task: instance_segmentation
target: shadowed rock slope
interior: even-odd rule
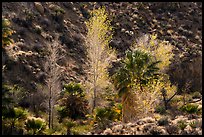
[[[15,42],[13,46],[5,49],[3,53],[2,60],[5,67],[2,72],[3,78],[3,82],[8,82],[14,84],[19,84],[29,90],[35,90],[38,83],[43,83],[46,76],[43,67],[45,56],[47,54],[46,47],[50,40],[54,39],[56,37],[55,33],[59,35],[59,40],[63,50],[62,53],[64,57],[60,59],[59,64],[65,72],[61,80],[66,83],[72,80],[77,82],[84,81],[86,77],[88,65],[84,43],[85,37],[87,30],[84,22],[90,17],[89,11],[100,6],[105,6],[109,13],[112,25],[115,31],[110,45],[118,50],[118,57],[122,57],[127,49],[131,46],[132,42],[144,34],[157,34],[159,39],[168,41],[175,47],[174,52],[176,55],[169,70],[170,78],[173,83],[178,83],[179,89],[185,88],[185,83],[190,83],[190,89],[193,91],[202,91],[202,80],[201,76],[202,72],[202,9],[202,2],[172,2],[170,3],[164,2],[95,2],[2,2],[2,15],[11,21],[11,28],[17,32],[12,37]]]

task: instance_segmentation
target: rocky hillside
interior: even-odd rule
[[[141,119],[134,123],[130,123],[124,124],[120,123],[116,123],[110,128],[108,128],[101,133],[98,134],[103,135],[202,135],[202,118],[198,118],[194,119],[182,116],[178,116],[174,119],[170,119],[167,117],[160,120],[157,120],[151,117],[146,117],[148,118]],[[193,123],[196,123],[193,127],[189,126]],[[93,135],[98,135],[96,134],[95,134]],[[183,122],[183,126],[182,124]]]
[[[119,50],[118,58],[124,55],[126,49],[128,49],[135,40],[144,34],[157,34],[159,39],[168,41],[175,47],[174,52],[176,55],[169,71],[171,82],[178,83],[179,89],[185,88],[185,83],[190,83],[190,89],[193,91],[201,91],[202,81],[201,75],[202,69],[202,18],[202,2],[174,2],[170,3],[162,2],[156,2],[152,3],[144,2],[143,3],[139,2],[2,2],[2,16],[10,20],[11,22],[11,28],[16,32],[12,37],[15,42],[13,45],[5,49],[3,53],[2,59],[4,67],[3,72],[3,82],[21,85],[28,90],[35,90],[38,83],[42,83],[46,76],[43,68],[44,60],[46,53],[46,47],[50,40],[54,39],[57,33],[59,36],[59,40],[64,49],[63,53],[64,57],[59,61],[59,65],[63,68],[64,72],[66,72],[63,76],[62,80],[66,83],[72,80],[79,82],[84,80],[86,77],[86,69],[88,65],[86,55],[86,50],[84,46],[84,42],[86,33],[86,29],[85,22],[90,16],[89,12],[94,8],[104,5],[109,13],[112,25],[114,29],[113,39],[109,45]]]

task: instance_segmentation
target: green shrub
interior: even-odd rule
[[[197,124],[197,121],[193,121],[188,124],[193,128],[196,128]]]
[[[158,125],[161,126],[167,125],[169,123],[168,118],[169,117],[162,117],[162,118],[158,120]]]
[[[201,98],[202,96],[200,92],[194,92],[192,96],[193,99],[197,98]]]
[[[56,14],[57,15],[61,14],[65,14],[65,10],[61,8],[59,8],[55,10]]]
[[[37,34],[41,34],[42,32],[42,28],[41,27],[37,25],[37,27],[36,25],[34,29]]]
[[[76,125],[78,126],[74,126],[71,130],[71,132],[75,135],[81,135],[86,134],[86,133],[91,131],[92,130],[92,126],[90,125]]]
[[[200,110],[198,110],[198,105],[190,104],[189,104],[182,106],[180,109],[181,111],[186,112],[191,114],[196,113]]]
[[[186,121],[180,120],[182,121],[178,121],[178,127],[182,130],[184,130],[186,126],[187,126]]]
[[[122,108],[121,104],[117,104],[117,105],[112,106],[114,107],[97,108],[96,109],[94,119],[94,121],[98,124],[99,128],[103,128],[102,129],[108,126],[111,121],[118,121],[122,119]]]
[[[64,120],[63,123],[67,130],[67,135],[70,135],[71,133],[71,128],[77,125],[76,124],[73,120],[72,120],[68,118]]]
[[[164,106],[157,106],[155,109],[155,113],[164,114],[166,113],[166,110]]]
[[[30,134],[34,135],[38,134],[42,134],[42,131],[45,130],[46,126],[46,124],[44,120],[40,118],[32,117],[31,117],[27,119],[25,123],[25,127],[27,130],[29,135]]]

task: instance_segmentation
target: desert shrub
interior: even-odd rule
[[[155,112],[161,114],[165,114],[166,112],[166,110],[164,106],[158,105],[160,106],[156,106],[155,108]]]
[[[59,22],[61,25],[63,23],[64,15],[65,14],[65,10],[61,8],[61,7],[57,5],[52,4],[48,7],[51,9],[51,14],[55,21]]]
[[[94,121],[98,124],[98,127],[103,129],[104,128],[108,126],[109,126],[109,124],[113,121],[117,121],[121,120],[122,116],[122,108],[121,104],[116,104],[118,105],[115,105],[111,107],[97,108],[95,111]]]
[[[71,133],[71,128],[77,125],[76,124],[72,119],[67,118],[65,119],[64,119],[63,123],[67,130],[67,133],[65,134],[70,135]]]
[[[198,105],[190,104],[186,104],[188,105],[185,105],[179,108],[181,111],[186,112],[191,114],[199,112],[198,111]]]
[[[110,122],[110,118],[111,120],[114,116],[113,111],[112,112],[110,108],[96,108],[96,111],[95,120],[97,124],[97,128],[98,127],[102,129],[105,129],[108,125]]]
[[[39,134],[43,134],[43,130],[47,129],[46,128],[46,124],[44,119],[33,117],[28,117],[28,118],[25,123],[25,127],[28,133],[27,134],[35,135]]]
[[[85,118],[85,116],[88,112],[88,101],[86,99],[85,94],[83,88],[80,84],[74,83],[70,82],[72,83],[66,84],[65,83],[63,90],[61,94],[62,98],[59,102],[60,102],[60,104],[58,108],[58,110],[60,117],[60,122],[63,118],[68,117],[72,119]]]
[[[96,111],[96,121],[100,121],[107,118],[108,120],[115,121],[120,120],[121,114],[121,109],[123,108],[118,108],[114,107],[112,108],[106,107],[104,108],[97,108]]]
[[[41,34],[42,32],[42,28],[38,25],[36,25],[34,29],[34,30],[37,34]]]
[[[161,126],[167,125],[169,123],[168,118],[169,117],[162,117],[162,118],[158,120],[158,125]]]
[[[2,84],[2,117],[6,116],[8,110],[13,107],[14,101],[11,95],[12,94],[11,89],[12,91],[11,87],[5,84]]]
[[[180,96],[175,96],[171,101],[171,103],[177,103],[182,101],[182,97]]]
[[[177,133],[179,129],[179,127],[175,125],[168,125],[166,128],[167,132],[171,135],[173,134],[177,134]]]
[[[183,130],[184,130],[187,125],[186,121],[180,120],[182,121],[178,121],[178,124],[177,124],[180,129]]]
[[[22,123],[26,118],[28,114],[28,111],[19,107],[13,107],[15,108],[11,108],[7,109],[4,113],[4,116],[2,116],[2,120],[4,121],[2,124],[3,130],[7,132],[4,134],[12,134],[10,135],[15,134],[20,130],[23,130],[23,127],[19,125],[22,125]],[[10,133],[7,133],[8,132]]]
[[[201,98],[202,96],[200,92],[197,91],[193,93],[192,96],[193,99],[197,98]]]
[[[71,130],[72,134],[75,135],[81,135],[86,134],[86,133],[91,131],[92,130],[92,126],[90,125],[78,125],[74,126]]]
[[[193,121],[188,124],[193,128],[196,128],[197,126],[197,121]]]

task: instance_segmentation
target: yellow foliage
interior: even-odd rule
[[[137,49],[138,48],[145,51],[149,53],[156,58],[154,59],[157,60],[161,61],[162,62],[158,64],[159,69],[160,67],[161,72],[163,72],[167,69],[171,62],[172,57],[173,59],[174,54],[172,53],[173,47],[168,41],[162,41],[158,39],[157,40],[157,35],[145,35],[138,40],[138,41],[133,43],[133,49]]]
[[[112,38],[112,29],[108,15],[104,7],[100,7],[102,8],[94,9],[91,13],[91,17],[86,23],[87,28],[88,30],[86,38],[86,44],[89,61],[90,67],[88,79],[85,84],[86,84],[86,88],[88,89],[88,94],[93,96],[94,94],[93,95],[94,88],[98,92],[102,91],[103,88],[107,87],[110,83],[109,81],[107,68],[110,64],[112,60],[116,58],[116,54],[114,50],[113,49],[109,47],[109,43]],[[92,99],[94,98],[96,97],[92,97]]]
[[[169,79],[168,75],[165,74],[166,69],[168,68],[174,55],[172,52],[173,47],[166,41],[162,41],[157,39],[157,35],[146,35],[142,37],[138,40],[139,41],[134,42],[132,48],[133,51],[137,49],[139,49],[150,54],[154,59],[156,61],[161,61],[161,63],[157,64],[157,66],[160,70],[160,75],[159,79],[156,79],[152,81],[145,86],[142,87],[142,91],[139,86],[140,85],[135,85],[131,92],[132,92],[131,97],[129,96],[127,100],[124,105],[125,107],[126,112],[125,112],[127,115],[133,115],[133,118],[130,116],[130,120],[139,119],[153,114],[155,106],[159,104],[162,98],[161,91],[163,88],[166,89],[167,93],[167,98],[171,97],[176,91],[177,90],[176,86],[172,85]]]
[[[116,112],[120,114],[121,112],[121,110],[117,109],[115,109],[115,113]]]
[[[9,37],[15,32],[11,29],[10,28],[10,24],[11,24],[8,19],[3,19],[2,17],[2,47],[9,45],[15,42]]]

